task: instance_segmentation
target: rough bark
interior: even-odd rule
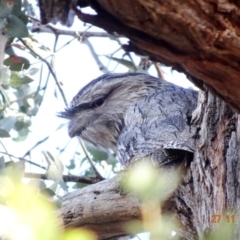
[[[203,0],[190,1],[172,0],[167,1],[163,0],[128,0],[124,1],[118,0],[86,0],[77,2],[79,7],[89,5],[99,13],[95,16],[81,13],[80,11],[76,11],[81,20],[100,27],[110,32],[117,32],[124,35],[130,39],[131,43],[124,47],[129,51],[133,51],[150,56],[150,58],[170,66],[189,75],[192,81],[201,86],[203,81],[214,93],[218,95],[237,110],[240,111],[240,96],[239,79],[240,67],[239,63],[240,49],[240,6],[239,1]],[[40,8],[44,14],[44,21],[56,20],[59,14],[48,16],[48,9]],[[61,9],[61,3],[55,3],[56,9]],[[66,16],[66,11],[61,10]],[[64,23],[68,24],[67,19]]]
[[[123,1],[117,0],[78,0],[78,6],[91,5],[97,12],[96,16],[85,14],[75,8],[76,13],[80,19],[105,29],[110,32],[117,32],[128,37],[132,42],[124,48],[129,51],[134,51],[171,66],[175,69],[184,72],[199,86],[204,88],[203,81],[214,94],[219,96],[239,112],[240,108],[240,85],[239,81],[240,71],[240,23],[240,5],[239,1],[202,0],[190,1],[170,0],[166,1],[158,0],[127,0]],[[175,209],[182,224],[182,235],[188,240],[196,238],[202,239],[216,229],[218,224],[213,222],[215,215],[220,215],[221,221],[227,223],[226,218],[223,214],[233,215],[235,219],[235,229],[234,236],[228,239],[240,239],[240,190],[239,186],[240,176],[240,155],[239,151],[240,139],[240,121],[239,116],[218,98],[209,92],[205,92],[201,97],[200,111],[196,114],[199,127],[199,136],[197,148],[194,158],[184,182],[175,193]],[[114,236],[113,232],[123,234],[122,230],[112,225],[115,220],[121,223],[132,218],[140,218],[137,200],[135,203],[138,210],[135,215],[116,215],[119,206],[125,214],[124,209],[129,210],[128,205],[124,208],[118,205],[118,197],[123,202],[128,199],[128,195],[121,196],[107,187],[116,184],[113,179],[100,184],[102,189],[113,193],[106,198],[98,198],[93,201],[88,200],[94,198],[96,194],[89,188],[77,191],[65,197],[62,211],[66,226],[85,226],[93,228],[104,238]],[[83,210],[89,206],[94,210],[87,215],[83,214]],[[107,213],[104,219],[98,211],[102,204],[106,209],[100,213]],[[101,235],[102,227],[106,228],[107,235]]]
[[[215,215],[220,215],[221,218],[220,223],[231,224],[227,220],[226,215],[233,215],[235,219],[235,224],[236,230],[231,239],[240,239],[240,223],[239,219],[240,215],[240,202],[239,198],[240,194],[239,182],[240,176],[240,157],[239,153],[240,137],[239,115],[237,114],[219,99],[208,92],[201,92],[199,105],[203,109],[198,115],[200,123],[199,132],[199,137],[197,150],[194,155],[194,160],[191,165],[189,173],[185,183],[179,189],[176,195],[177,210],[180,214],[181,223],[186,225],[186,229],[192,230],[187,233],[186,239],[194,239],[193,235],[197,234],[198,238],[202,239],[213,230],[217,228],[219,224],[215,222]]]
[[[141,200],[129,192],[125,192],[121,186],[122,173],[112,178],[70,193],[65,196],[63,200],[63,204],[61,210],[61,214],[63,218],[63,221],[66,228],[83,227],[90,229],[96,232],[100,239],[116,239],[127,234],[125,225],[132,220],[141,220]],[[172,198],[162,206],[162,212],[172,212],[174,208],[174,203]]]
[[[126,235],[124,228],[125,223],[131,220],[140,218],[140,200],[130,194],[124,194],[120,187],[120,176],[115,177],[115,178],[103,181],[77,191],[72,192],[64,197],[63,204],[61,210],[65,227],[85,227],[91,229],[97,233],[100,239],[106,239]]]
[[[236,229],[234,235],[231,239],[240,239],[240,188],[239,184],[240,174],[240,155],[238,150],[240,143],[240,121],[239,116],[218,98],[206,91],[200,93],[198,109],[195,112],[195,120],[199,125],[197,151],[195,152],[194,159],[184,180],[175,193],[173,199],[169,199],[165,204],[162,212],[171,211],[175,211],[179,218],[181,223],[181,234],[185,239],[189,240],[197,238],[203,239],[218,227],[219,223],[214,223],[214,215],[220,215],[221,219],[220,223],[233,224],[231,221],[228,223],[226,215],[234,216]],[[128,221],[141,218],[140,201],[131,194],[122,194],[119,184],[119,176],[96,184],[69,194],[64,199],[62,209],[65,227],[87,227],[96,231],[99,235],[100,239],[106,239],[110,237],[125,235],[123,226]]]

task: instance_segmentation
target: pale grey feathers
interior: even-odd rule
[[[119,159],[122,160],[124,165],[128,165],[134,161],[148,156],[153,161],[154,165],[158,165],[160,160],[154,157],[157,153],[159,155],[163,154],[167,157],[168,153],[163,150],[172,149],[184,150],[190,152],[194,152],[195,148],[195,141],[194,136],[196,132],[195,128],[191,124],[191,115],[197,104],[197,92],[187,89],[181,88],[172,84],[164,83],[160,89],[152,91],[150,94],[142,98],[136,103],[130,106],[125,115],[125,127],[120,134],[117,145]],[[159,163],[167,163],[163,161],[172,160],[162,157]]]
[[[160,79],[144,74],[135,74],[127,73],[125,74],[106,74],[94,80],[82,89],[79,92],[73,99],[69,108],[60,115],[70,119],[69,126],[69,134],[72,138],[77,135],[96,146],[111,150],[117,154],[120,161],[125,166],[139,159],[148,157],[156,165],[162,164],[173,161],[183,156],[185,152],[193,152],[195,148],[195,142],[194,138],[195,130],[191,123],[191,115],[197,104],[197,92],[189,89],[182,88]]]

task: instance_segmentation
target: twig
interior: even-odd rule
[[[43,61],[48,67],[48,68],[52,75],[56,83],[64,101],[65,105],[66,106],[67,106],[67,102],[64,94],[58,81],[55,73],[52,67],[49,63],[48,61],[47,61],[43,58],[37,53],[30,48],[32,47],[30,47],[25,43],[23,39],[19,39],[24,45],[25,46]],[[83,142],[80,139],[80,144],[89,162],[95,173],[98,178],[102,180],[104,179],[99,173],[95,167],[89,155]],[[24,157],[26,156],[37,146],[48,139],[49,137],[49,136],[38,142],[29,150],[28,151],[24,156]],[[94,49],[93,50],[94,52]]]
[[[139,240],[141,240],[141,238],[137,235],[135,235],[133,236]]]
[[[169,48],[167,44],[163,41],[150,36],[146,33],[145,33],[140,30],[129,27],[103,9],[98,5],[97,1],[91,1],[92,5],[91,7],[95,10],[98,14],[93,15],[84,13],[80,10],[76,4],[72,3],[72,9],[80,20],[84,22],[88,23],[103,29],[110,33],[115,32],[122,34],[127,38],[131,38],[130,44],[122,46],[128,51],[134,51],[141,55],[149,55],[148,49],[145,49],[145,44],[151,42],[152,47],[156,47],[156,49]]]
[[[79,37],[81,41],[82,40],[82,36],[90,27],[91,29],[91,26],[87,28],[87,29],[80,33],[81,32],[75,32],[74,30],[74,36],[73,34],[74,38],[69,41],[62,46],[58,49],[55,51],[53,52],[58,52],[59,51],[63,48],[68,45],[73,41],[76,39],[79,39]],[[56,34],[59,36],[61,34],[57,32]]]
[[[112,57],[115,55],[113,54],[115,54],[122,49],[120,48],[122,47],[119,48],[109,55]],[[108,68],[112,60],[109,58],[108,61],[107,68]],[[104,54],[103,56],[105,56]],[[101,56],[101,55],[100,54],[100,56]],[[113,71],[114,73],[114,70]]]
[[[37,89],[33,98],[35,98],[39,92],[40,90],[41,85],[43,77],[42,78],[43,74],[43,62],[41,65],[40,75],[39,76],[39,81]],[[48,71],[48,75],[49,77],[49,73]],[[46,88],[45,89],[46,91]]]
[[[84,144],[80,138],[78,138],[80,144],[83,150],[86,157],[94,171],[97,177],[102,180],[104,179],[100,174],[94,165],[94,164],[91,159],[91,157],[90,157],[86,148]]]
[[[158,75],[158,77],[164,79],[164,75],[162,71],[161,67],[160,67],[158,62],[153,62],[154,65]]]
[[[2,74],[3,62],[5,54],[5,47],[8,41],[9,37],[5,34],[4,35],[1,31],[0,33],[0,86],[2,83]]]
[[[23,158],[30,154],[31,151],[39,145],[49,139],[50,136],[48,136],[43,139],[39,141],[32,147],[23,155]]]
[[[60,51],[62,49],[66,46],[70,44],[70,43],[76,39],[78,38],[76,37],[75,37],[69,41],[62,46],[58,49],[54,52],[56,52]]]
[[[62,154],[70,143],[71,142],[71,138],[67,143],[62,149],[58,148],[59,150],[59,154]]]
[[[55,51],[54,51],[55,53],[59,51],[64,48],[64,47],[68,45],[75,40],[79,38],[79,36],[81,37],[83,33],[85,36],[85,31],[81,32],[69,31],[73,33],[69,34],[63,34],[64,35],[68,35],[72,36],[70,35],[74,36],[74,38],[65,43],[65,44]],[[61,31],[61,29],[59,29],[59,33],[57,30],[56,34],[54,31],[55,34],[60,35],[62,34]],[[86,35],[87,38],[92,36],[91,35],[91,34],[87,34],[86,32],[87,37]],[[98,32],[96,32],[96,37],[98,37],[97,34],[98,36]],[[95,32],[93,33],[92,34],[93,38],[95,33]],[[51,56],[49,56],[44,59],[47,59],[49,57]],[[15,46],[18,47],[19,49],[19,46]],[[36,64],[35,62],[34,64]],[[52,34],[52,31],[51,32]]]
[[[88,39],[86,38],[84,38],[82,42],[86,44],[88,47],[92,55],[92,56],[97,64],[99,68],[99,70],[100,70],[104,73],[108,73],[109,71],[100,60],[98,55],[96,53],[92,45]]]
[[[30,154],[31,151],[37,147],[37,146],[46,141],[49,139],[50,135],[48,135],[48,136],[39,141],[35,144],[33,144],[35,145],[31,147],[23,156],[23,158]],[[54,132],[59,131],[57,130],[61,129],[62,125],[61,123],[55,130]]]
[[[31,15],[27,14],[26,15],[27,17],[40,24],[41,24],[41,21],[35,17]]]
[[[59,34],[55,34],[55,38],[53,50],[55,54],[56,51],[57,43],[59,38]]]
[[[108,38],[114,39],[124,37],[123,35],[115,34],[110,34],[106,32],[90,32],[85,30],[81,32],[80,31],[68,30],[63,29],[59,29],[49,24],[47,25],[38,26],[30,29],[32,32],[49,33],[53,33],[59,35],[64,35],[76,37],[79,36],[79,35],[84,37],[85,38],[95,37]]]
[[[6,148],[2,142],[1,140],[0,143],[7,154],[8,154],[10,161],[13,161]]]
[[[45,90],[45,87],[42,88],[34,92],[28,94],[24,96],[17,98],[16,100],[10,101],[9,105],[10,105],[21,100],[27,99],[28,98],[32,96],[33,94],[35,98],[36,92],[37,94],[40,90],[41,91]]]
[[[20,39],[20,40],[24,45],[25,46],[43,61],[48,67],[54,79],[61,94],[65,104],[65,106],[67,106],[67,102],[64,94],[58,81],[55,73],[52,67],[49,63],[24,42],[24,40]],[[94,49],[89,41],[86,37],[87,34],[89,36],[86,31],[85,33],[84,31],[85,38],[83,41],[89,48],[89,49],[98,65],[100,69],[101,70],[106,73],[107,72],[109,72],[107,68],[102,64],[94,50]],[[87,158],[97,177],[102,180],[104,179],[99,173],[95,167],[89,155],[83,142],[80,139],[80,144]],[[49,136],[36,143],[24,156],[24,157],[27,155],[37,146],[48,139],[50,137]],[[58,30],[50,26],[47,27],[52,28],[53,32],[58,35],[59,35]],[[54,48],[55,51],[57,38],[56,37]],[[76,36],[77,34],[75,33],[74,35]],[[110,37],[109,33],[108,36],[109,37]],[[61,48],[57,50],[59,51]],[[74,40],[73,38],[72,42]],[[68,34],[69,36],[69,31]]]
[[[46,170],[46,167],[43,166],[31,161],[21,157],[17,157],[13,155],[6,152],[4,152],[0,151],[0,153],[7,155],[13,158],[15,158],[21,161],[24,161],[28,163],[43,169]]]
[[[92,178],[84,177],[73,175],[62,175],[64,182],[70,182],[81,183],[92,184],[96,183],[100,181],[99,178]],[[48,180],[49,178],[45,175],[47,174],[42,174],[27,172],[25,172],[24,175],[25,178],[35,178],[44,180]]]
[[[63,91],[59,83],[56,75],[54,71],[54,70],[50,64],[50,63],[37,53],[30,47],[27,45],[23,39],[19,38],[19,39],[24,45],[25,46],[32,52],[40,59],[46,64],[54,79],[60,93],[63,99],[65,106],[67,106],[67,101]]]
[[[39,102],[39,106],[42,104],[44,97],[46,93],[47,86],[49,82],[50,76],[50,72],[48,72],[47,78],[45,84],[43,88],[45,90],[42,95],[41,101]],[[42,67],[41,69],[41,74],[42,76]],[[37,94],[37,91],[36,94],[34,97],[35,98]],[[41,78],[41,76],[39,77]],[[39,80],[41,81],[41,79]]]

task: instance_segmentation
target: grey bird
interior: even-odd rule
[[[154,166],[166,166],[176,163],[180,163],[186,158],[192,158],[195,147],[195,137],[196,129],[191,123],[192,112],[197,107],[197,102],[198,92],[191,89],[182,88],[164,80],[141,73],[126,73],[122,74],[113,73],[103,75],[83,87],[73,99],[69,107],[59,116],[69,119],[68,131],[70,137],[78,136],[87,142],[116,154],[122,165],[126,167],[141,159],[146,158],[151,161]]]

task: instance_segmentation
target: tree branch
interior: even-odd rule
[[[209,2],[197,0],[195,5],[188,1],[183,5],[174,0],[168,1],[167,5],[162,1],[146,1],[134,0],[127,6],[121,1],[110,0],[106,1],[91,1],[91,6],[98,13],[94,15],[82,13],[75,5],[73,8],[77,16],[83,21],[105,29],[110,32],[117,32],[126,36],[131,40],[128,50],[134,51],[139,54],[149,56],[150,60],[160,62],[173,67],[172,69],[185,73],[192,82],[202,89],[205,82],[208,89],[221,98],[227,103],[240,112],[239,83],[239,54],[240,50],[239,45],[239,19],[237,16],[239,9],[239,4],[231,1],[226,1],[223,5],[221,1]],[[131,8],[135,10],[135,15],[129,14]]]
[[[71,182],[80,183],[93,184],[99,182],[99,179],[97,178],[92,178],[84,177],[73,175],[62,175],[64,182]],[[25,172],[24,175],[25,178],[35,178],[45,180],[49,180],[49,179],[46,174],[42,174],[27,172]]]
[[[56,27],[49,24],[47,25],[35,26],[32,28],[31,29],[32,32],[43,33],[53,33],[59,35],[64,35],[76,37],[81,36],[85,38],[96,37],[107,38],[114,39],[122,37],[124,37],[123,35],[115,34],[110,34],[106,32],[99,32],[81,31],[77,31],[65,29],[61,29],[57,28]]]
[[[100,180],[104,180],[104,179],[98,171],[95,166],[93,162],[92,161],[91,157],[89,155],[84,143],[83,142],[80,138],[78,138],[79,142],[84,153],[89,163],[96,175],[96,177]]]
[[[82,42],[87,45],[90,51],[92,56],[97,64],[99,68],[99,70],[100,70],[104,73],[109,73],[109,71],[100,60],[98,55],[96,53],[91,43],[88,39],[84,37],[83,41]]]
[[[60,212],[62,216],[65,228],[72,228],[81,227],[88,228],[94,231],[98,234],[98,239],[102,240],[122,236],[129,235],[125,227],[132,221],[137,220],[141,220],[141,209],[142,201],[131,193],[124,191],[121,183],[123,175],[120,174],[114,177],[69,193],[63,197],[63,203]],[[175,206],[174,199],[175,198],[171,197],[161,206],[162,214],[173,210]]]
[[[45,137],[44,139],[40,140],[32,147],[23,155],[23,158],[30,154],[31,151],[39,145],[44,142],[48,140],[50,136]]]
[[[0,143],[8,156],[11,162],[12,160],[13,162],[12,157],[8,152],[5,146],[2,142],[1,140]]]
[[[124,228],[124,224],[133,219],[140,219],[140,200],[132,195],[121,192],[120,187],[121,176],[117,176],[115,177],[67,194],[63,199],[62,207],[60,211],[62,215],[64,224],[66,228],[85,227],[95,231],[98,235],[99,239],[106,239],[112,237],[123,236],[127,234]]]
[[[13,155],[6,152],[4,152],[0,151],[0,153],[7,155],[13,158],[17,159],[21,161],[24,161],[28,163],[43,169],[46,170],[46,167],[43,166],[31,161],[21,157],[17,157]]]
[[[56,75],[55,72],[50,63],[37,53],[30,47],[27,45],[23,39],[19,38],[19,39],[24,45],[25,46],[32,52],[40,59],[46,64],[54,79],[60,93],[63,99],[65,106],[69,105],[67,103],[67,102],[66,98],[62,89],[59,83]]]
[[[153,64],[157,72],[159,78],[164,79],[164,75],[162,70],[161,67],[158,62],[153,62]]]

